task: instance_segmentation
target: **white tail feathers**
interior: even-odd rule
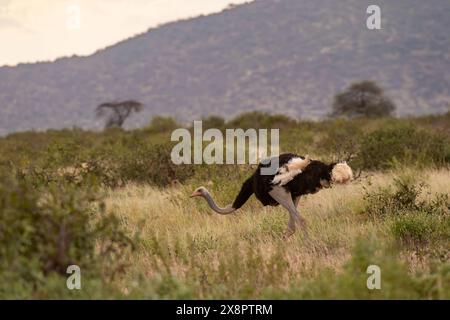
[[[336,183],[345,183],[353,179],[353,174],[352,169],[348,166],[346,162],[341,162],[343,163],[338,163],[333,167],[331,177],[332,175],[332,181]]]

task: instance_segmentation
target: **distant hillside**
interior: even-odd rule
[[[169,24],[132,38],[87,57],[64,58],[51,63],[39,63],[0,68],[0,134],[19,130],[69,127],[100,128],[102,123],[94,118],[94,110],[97,104],[111,100],[135,99],[145,103],[147,110],[129,121],[130,126],[144,125],[153,114],[171,114],[182,120],[190,120],[212,113],[229,117],[237,113],[255,109],[282,112],[295,116],[310,118],[321,117],[329,111],[333,95],[351,82],[367,79],[376,80],[397,104],[399,115],[432,113],[446,111],[450,103],[450,2],[446,0],[421,1],[417,0],[376,1],[382,10],[382,30],[372,31],[366,29],[366,7],[374,1],[352,0],[261,0],[217,14]]]

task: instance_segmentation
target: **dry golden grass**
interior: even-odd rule
[[[130,257],[132,266],[130,273],[141,273],[150,279],[166,273],[182,281],[192,279],[193,275],[205,277],[207,282],[195,296],[199,298],[217,297],[217,293],[210,293],[207,284],[220,286],[228,271],[233,276],[230,270],[221,270],[221,268],[242,268],[242,272],[251,272],[241,265],[247,265],[260,275],[246,275],[256,282],[253,293],[245,297],[259,297],[258,281],[261,287],[287,288],[293,281],[299,281],[304,277],[313,278],[321,274],[327,268],[338,275],[351,256],[356,239],[374,236],[387,242],[391,240],[388,222],[368,219],[363,215],[364,201],[363,196],[365,191],[392,184],[395,173],[375,173],[344,186],[336,186],[305,197],[300,200],[299,210],[308,222],[309,232],[308,239],[300,230],[286,241],[281,238],[287,223],[288,215],[282,207],[263,207],[253,198],[234,215],[222,216],[210,212],[203,199],[188,197],[196,185],[186,185],[162,190],[147,186],[129,185],[125,188],[108,192],[107,208],[118,214],[122,222],[131,233],[140,229],[143,246]],[[410,171],[429,185],[427,197],[437,193],[450,193],[450,170],[428,170],[419,174],[415,171]],[[225,199],[231,202],[240,185],[239,182],[227,181],[223,184],[237,184],[235,189],[218,194],[222,186],[210,186],[221,205]],[[400,255],[412,270],[423,268],[428,263],[422,259],[419,264],[412,251]],[[236,286],[225,290],[222,297],[229,297],[238,291],[239,281],[246,282],[244,278],[231,281],[226,286]],[[282,273],[269,281],[266,277],[278,270]],[[273,259],[283,261],[285,267],[277,266]],[[255,252],[255,261],[246,258]],[[236,256],[238,261],[228,263]],[[124,283],[124,292],[128,290]]]

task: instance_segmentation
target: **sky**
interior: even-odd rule
[[[100,49],[164,23],[177,20],[220,11],[229,5],[249,2],[249,0],[0,0],[0,66],[7,65],[15,65],[19,63],[54,60],[59,57],[77,55],[89,55]]]

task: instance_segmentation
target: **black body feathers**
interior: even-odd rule
[[[334,164],[328,165],[320,161],[312,160],[308,166],[292,180],[282,187],[291,193],[293,198],[303,195],[315,193],[320,190],[323,186],[322,182],[325,181],[329,183],[331,180],[331,174]],[[241,189],[232,206],[236,209],[240,208],[248,199],[253,193],[264,206],[269,205],[275,206],[279,204],[269,194],[273,187],[272,181],[275,175],[261,175],[261,168],[270,166],[270,162],[260,163],[254,174],[245,181]],[[279,159],[278,167],[281,167],[292,159],[297,157],[305,159],[298,155],[290,153],[280,154]]]

